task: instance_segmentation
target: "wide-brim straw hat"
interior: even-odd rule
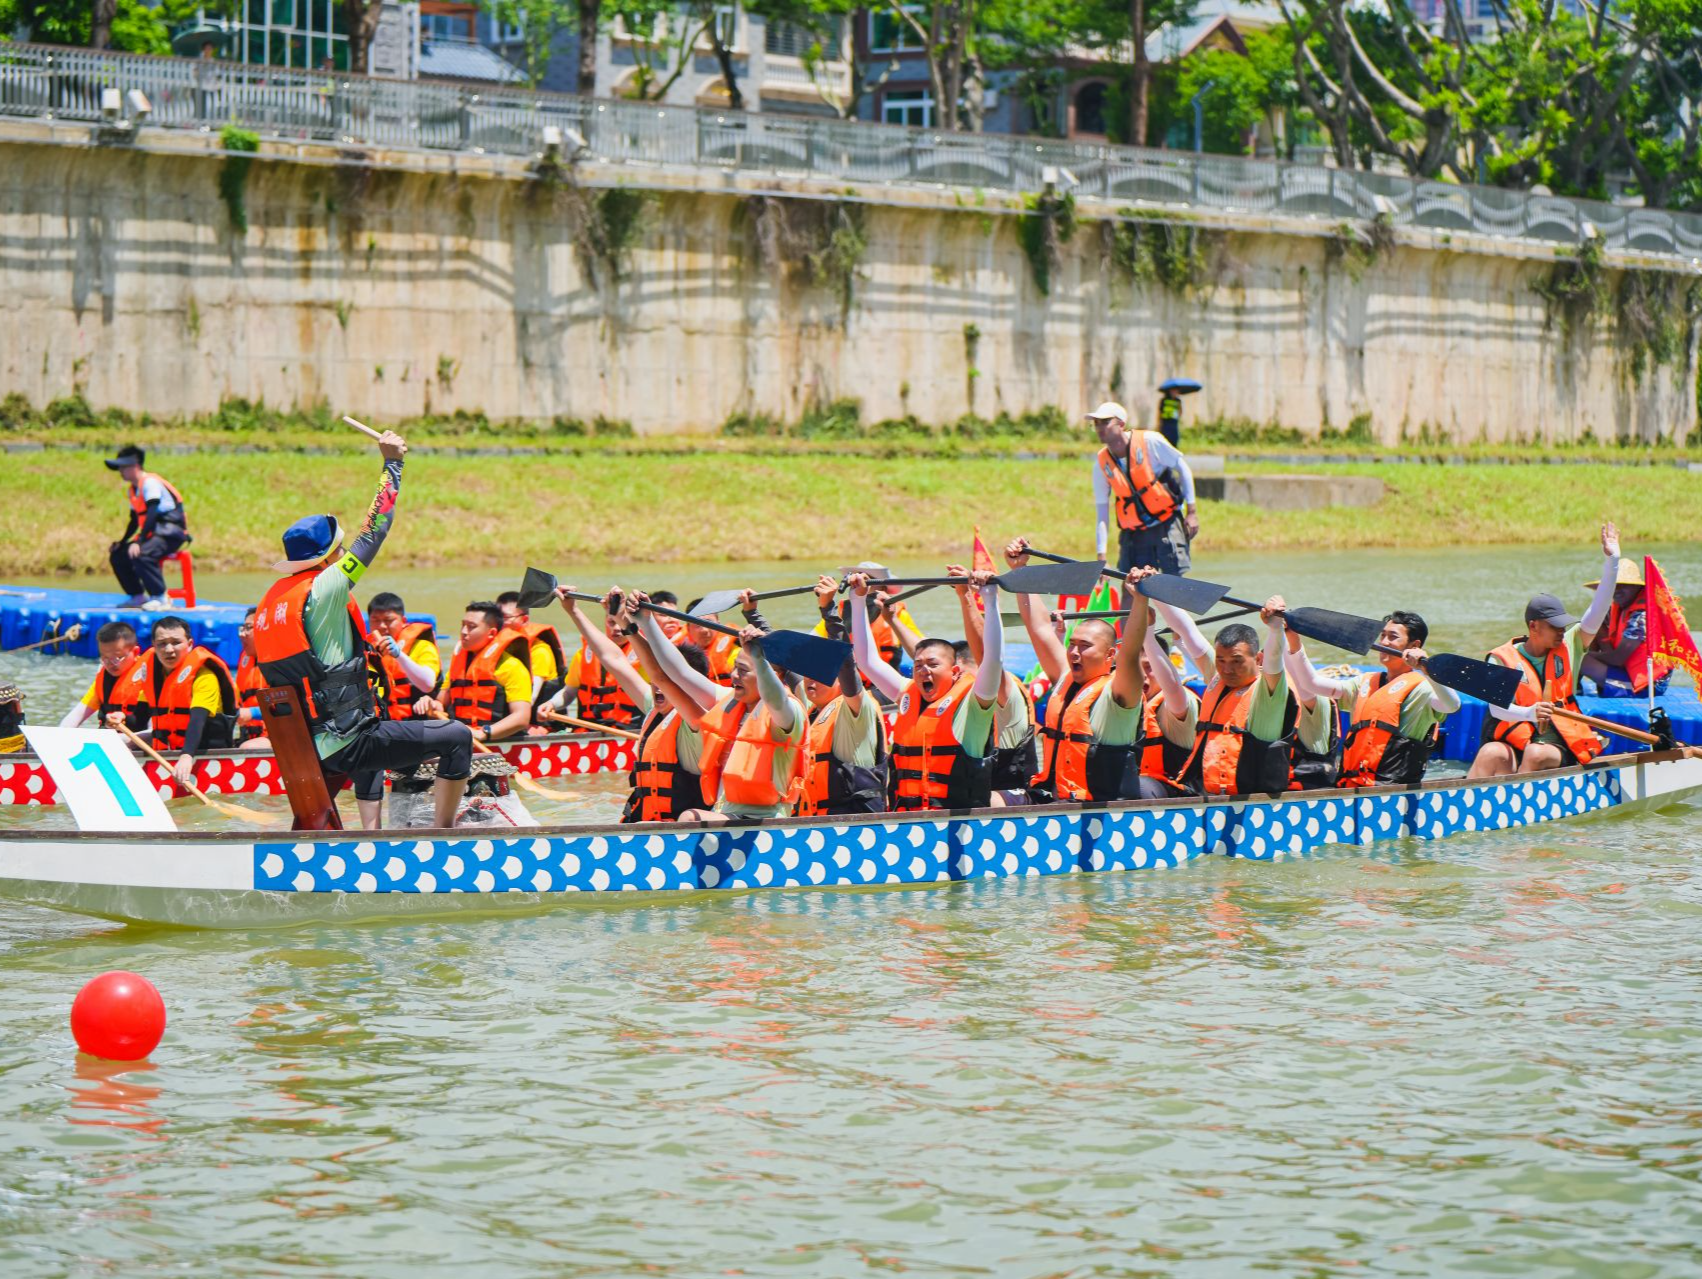
[[[1618,562],[1616,585],[1622,586],[1631,585],[1642,587],[1647,586],[1643,565],[1639,562],[1627,557],[1621,557]],[[1585,588],[1593,590],[1599,586],[1600,578],[1584,584]]]

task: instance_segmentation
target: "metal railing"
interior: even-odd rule
[[[470,89],[459,86],[25,44],[0,44],[0,115],[99,122],[105,88],[142,89],[152,105],[149,127],[214,129],[230,122],[280,140],[526,155],[541,152],[545,127],[574,130],[587,141],[587,158],[618,164],[695,166],[841,183],[914,184],[1020,193],[1040,191],[1047,168],[1068,171],[1078,195],[1170,209],[1340,220],[1385,216],[1393,224],[1571,245],[1594,235],[1608,248],[1702,258],[1702,215],[1317,166],[1000,135],[942,133],[924,129],[586,98],[513,88]]]

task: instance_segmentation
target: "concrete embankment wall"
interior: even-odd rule
[[[812,403],[857,399],[866,422],[909,414],[926,423],[1058,407],[1073,415],[1109,396],[1150,418],[1158,379],[1183,374],[1207,384],[1189,414],[1317,430],[1367,422],[1379,440],[1429,434],[1456,441],[1684,436],[1696,422],[1696,338],[1690,277],[1645,270],[1662,306],[1683,312],[1659,343],[1632,336],[1621,314],[1625,262],[1609,258],[1595,282],[1605,303],[1569,312],[1538,292],[1556,273],[1554,249],[1405,231],[1353,250],[1332,224],[1201,223],[1191,267],[1157,272],[1137,265],[1100,218],[1127,210],[1081,208],[1042,293],[1018,217],[948,192],[834,191],[848,203],[770,202],[718,174],[676,175],[624,209],[597,203],[598,185],[659,178],[613,169],[551,186],[511,162],[455,160],[459,172],[402,171],[380,155],[357,167],[331,151],[257,160],[238,193],[249,227],[239,234],[221,190],[216,138],[176,138],[162,152],[48,142],[16,124],[0,132],[0,395],[19,392],[37,405],[79,389],[92,404],[170,415],[209,411],[231,396],[283,406],[321,403],[382,419],[467,409],[502,417],[627,419],[641,432],[711,431],[737,412],[794,420]]]

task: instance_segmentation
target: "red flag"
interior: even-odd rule
[[[970,567],[972,571],[994,571],[996,566],[990,551],[982,539],[978,526],[974,526],[972,551]],[[977,594],[976,601],[978,608],[985,608]]]
[[[1702,691],[1702,654],[1698,650],[1683,612],[1681,600],[1671,591],[1655,559],[1645,556],[1647,643],[1656,660],[1658,677],[1660,659],[1689,672],[1698,689]]]

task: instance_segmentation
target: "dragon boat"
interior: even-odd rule
[[[1338,845],[1352,849],[1403,839],[1426,840],[1657,808],[1702,794],[1702,759],[1660,751],[1603,758],[1586,767],[1488,781],[1436,780],[1414,786],[1146,804],[1054,805],[1045,808],[782,820],[711,827],[668,824],[543,827],[493,834],[477,830],[185,834],[12,831],[0,835],[0,897],[123,922],[226,928],[466,913],[535,912],[579,903],[665,899],[700,892],[925,886],[980,879],[1174,868],[1211,855],[1270,862]]]
[[[630,739],[591,733],[571,733],[515,739],[497,744],[499,752],[523,777],[542,778],[581,776],[605,772],[627,772],[632,766],[635,746]],[[271,750],[211,751],[197,757],[194,770],[197,785],[209,795],[279,795],[285,793],[280,773]],[[53,805],[58,802],[58,789],[48,769],[33,753],[0,755],[0,807]],[[169,798],[187,793],[175,787],[166,770],[152,761],[143,761],[144,772],[162,797]]]

